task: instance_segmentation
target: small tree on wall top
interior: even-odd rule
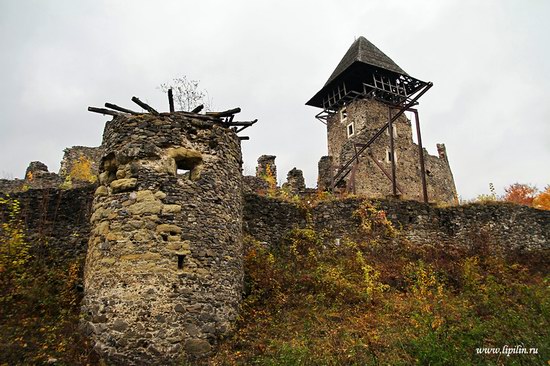
[[[550,185],[548,185],[545,189],[544,191],[543,191],[533,199],[533,207],[540,209],[546,210],[550,210]]]
[[[184,76],[175,78],[170,82],[161,84],[159,88],[162,92],[167,93],[169,89],[172,89],[175,103],[181,111],[190,111],[199,105],[203,104],[206,111],[211,111],[211,100],[207,91],[199,88],[199,80],[191,80]]]
[[[537,188],[528,184],[515,183],[504,189],[506,194],[502,197],[504,201],[511,202],[522,205],[532,206],[533,200],[537,194]]]

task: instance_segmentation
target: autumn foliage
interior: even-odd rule
[[[502,199],[505,201],[528,206],[532,206],[533,201],[537,193],[537,188],[528,184],[514,183],[505,189],[505,194]]]
[[[537,188],[530,184],[515,183],[505,188],[505,194],[502,196],[498,196],[492,183],[490,183],[490,194],[481,194],[473,201],[479,203],[500,202],[508,202],[520,205],[522,205],[544,210],[550,210],[550,185],[546,187],[544,191],[539,192]]]
[[[92,161],[88,158],[82,155],[81,155],[77,161],[75,161],[70,171],[69,176],[72,180],[83,181],[93,183],[98,179],[93,172],[92,167]]]
[[[540,209],[546,210],[550,210],[550,185],[548,186],[547,186],[545,190],[538,195],[533,199],[533,207]]]

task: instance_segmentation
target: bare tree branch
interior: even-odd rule
[[[160,91],[167,93],[170,88],[173,92],[174,101],[180,111],[191,111],[198,105],[204,105],[205,111],[211,110],[211,101],[206,90],[199,89],[199,81],[195,80],[190,80],[185,76],[175,78],[170,82],[161,84],[159,87]]]

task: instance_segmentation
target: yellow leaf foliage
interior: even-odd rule
[[[97,179],[96,175],[92,171],[92,162],[88,158],[83,155],[81,155],[77,161],[73,165],[70,171],[69,176],[72,180],[83,181],[94,183]]]
[[[275,190],[276,188],[277,183],[276,178],[273,173],[271,166],[271,164],[267,164],[265,174],[263,177],[264,180],[268,183],[270,191],[271,190]]]
[[[23,225],[19,217],[20,209],[20,205],[18,201],[12,199],[8,196],[4,198],[0,198],[0,213],[4,213],[0,217],[0,273],[4,272],[8,275],[18,272],[28,260],[30,258],[29,251],[29,245],[25,241],[24,236]]]

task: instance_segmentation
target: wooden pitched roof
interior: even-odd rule
[[[306,104],[307,105],[318,107],[323,107],[323,97],[330,91],[334,85],[340,84],[344,81],[350,90],[359,86],[362,91],[362,82],[371,80],[374,72],[379,72],[392,74],[394,79],[399,75],[410,76],[402,69],[395,62],[364,37],[362,36],[355,40],[337,66],[324,85]]]
[[[399,67],[396,63],[373,44],[361,35],[350,47],[325,84],[325,87],[339,75],[346,71],[354,62],[359,62],[374,66],[400,74],[408,75],[404,70]]]

